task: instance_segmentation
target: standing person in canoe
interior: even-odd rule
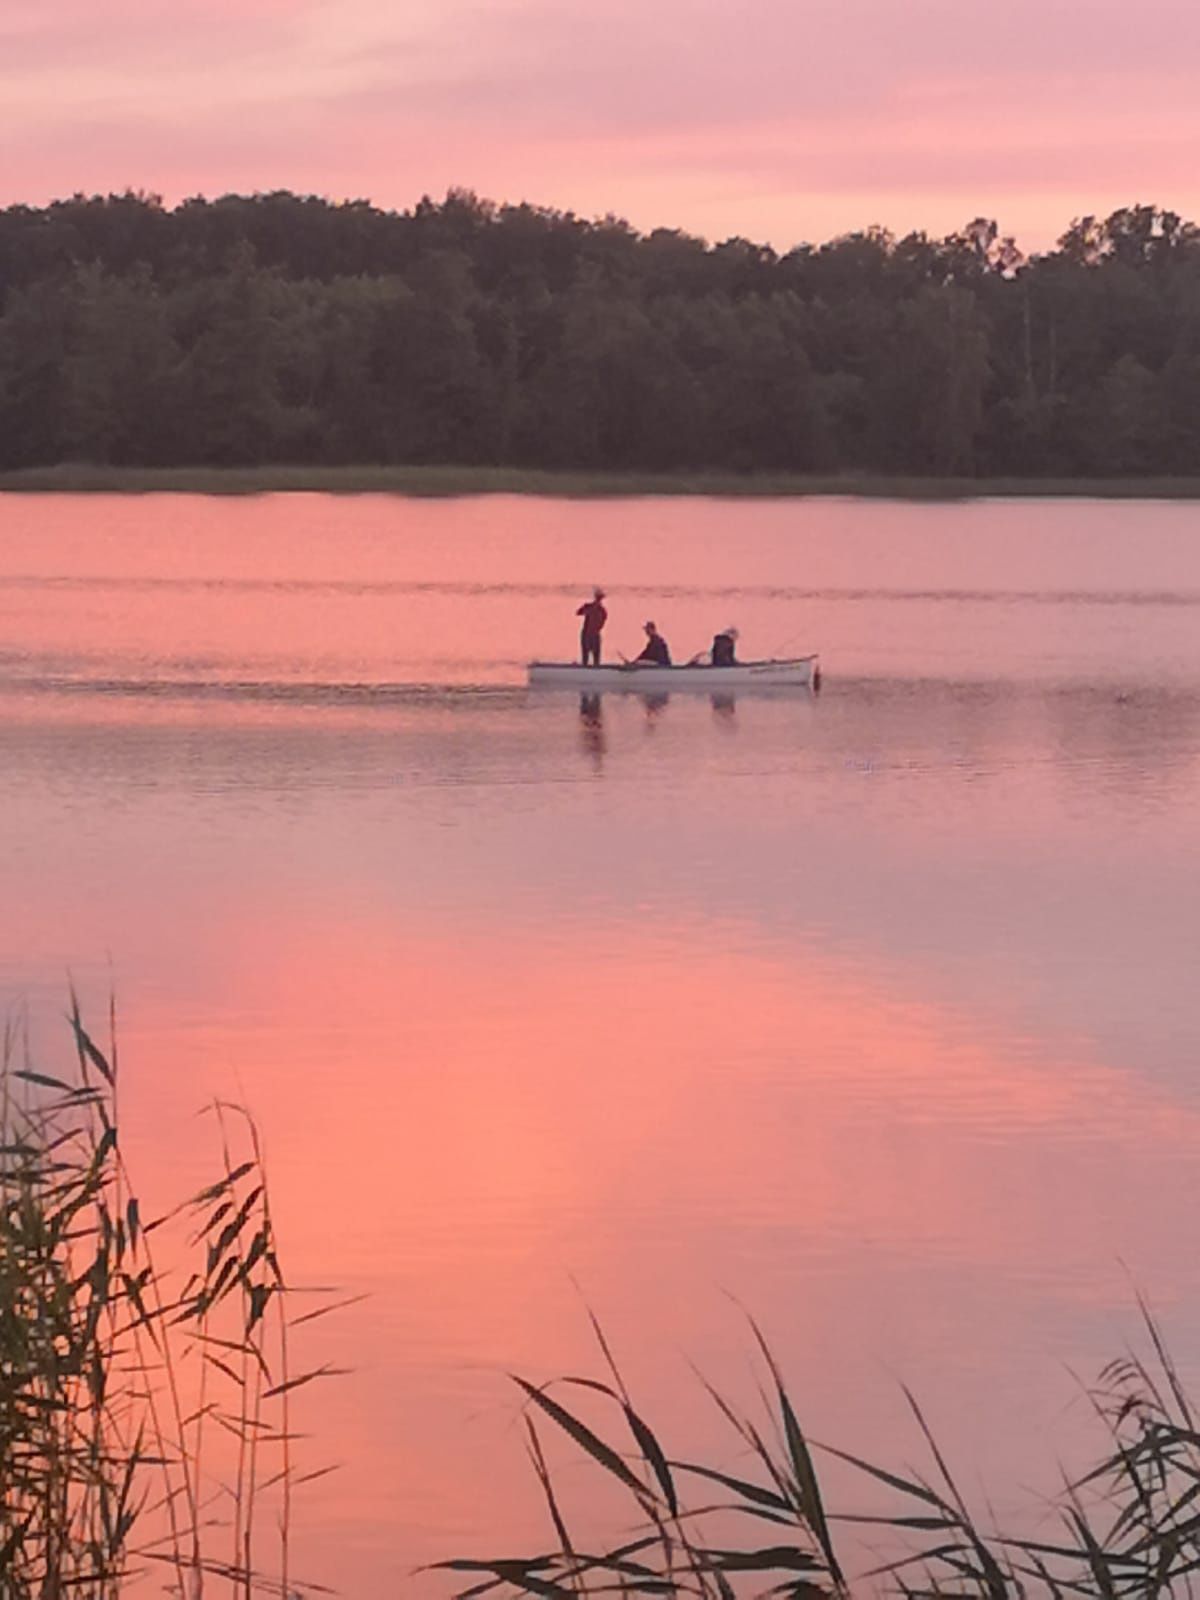
[[[575,614],[583,618],[581,633],[581,648],[582,664],[586,667],[592,665],[599,667],[601,663],[601,634],[607,619],[607,612],[603,604],[604,592],[599,586],[593,590],[593,599],[582,604]]]
[[[640,664],[670,667],[672,663],[669,649],[666,641],[658,631],[654,621],[648,621],[643,625],[647,638],[646,643],[641,653],[632,664],[636,666]]]

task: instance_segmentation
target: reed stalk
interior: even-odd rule
[[[707,1600],[790,1595],[797,1600],[844,1600],[857,1595],[898,1594],[908,1600],[1064,1600],[1146,1600],[1191,1595],[1200,1578],[1200,1436],[1195,1413],[1154,1317],[1141,1302],[1147,1349],[1111,1363],[1087,1392],[1105,1439],[1095,1466],[1065,1481],[1056,1502],[1014,1530],[996,1527],[973,1511],[915,1398],[904,1391],[928,1459],[928,1472],[894,1471],[806,1437],[775,1354],[753,1322],[749,1324],[763,1372],[757,1416],[738,1407],[701,1378],[701,1390],[729,1427],[733,1459],[715,1464],[676,1457],[635,1407],[597,1324],[607,1378],[562,1378],[538,1385],[518,1377],[534,1472],[546,1502],[554,1540],[534,1555],[448,1560],[431,1569],[459,1576],[458,1600],[480,1597],[692,1596]],[[567,1530],[564,1493],[551,1474],[541,1436],[546,1428],[561,1435],[607,1486],[601,1495],[593,1479],[587,1504],[611,1503],[613,1489],[627,1501],[626,1532],[617,1542],[592,1543]],[[816,1466],[824,1458],[849,1467],[890,1503],[870,1514],[829,1510]],[[884,1559],[869,1570],[849,1574],[840,1547],[851,1525],[885,1547]]]
[[[6,1600],[114,1600],[134,1577],[154,1572],[159,1586],[184,1600],[274,1593],[284,1600],[309,1592],[290,1577],[289,1544],[296,1468],[290,1432],[291,1393],[298,1386],[330,1373],[326,1366],[297,1376],[288,1365],[289,1288],[281,1271],[258,1129],[242,1107],[218,1105],[223,1164],[219,1178],[164,1216],[145,1219],[119,1141],[115,1018],[104,1051],[87,1031],[73,995],[67,1019],[74,1045],[74,1067],[63,1075],[42,1072],[31,1063],[26,1029],[9,1021],[0,1053],[0,1592]]]

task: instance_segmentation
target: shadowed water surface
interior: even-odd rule
[[[1129,1333],[1132,1277],[1152,1292],[1185,1366],[1195,1366],[1200,1275],[1181,1230],[1196,1201],[1200,543],[1188,505],[431,501],[7,496],[0,503],[0,691],[5,917],[0,966],[4,1003],[28,1002],[37,1045],[50,1060],[68,970],[96,1008],[114,979],[121,1007],[128,1154],[160,1202],[211,1175],[211,1131],[192,1115],[213,1092],[246,1097],[261,1118],[293,1277],[372,1298],[309,1332],[305,1354],[356,1369],[309,1400],[312,1463],[344,1466],[301,1492],[299,1569],[356,1595],[389,1595],[415,1563],[443,1553],[523,1548],[544,1537],[504,1371],[540,1376],[594,1366],[579,1289],[599,1311],[636,1387],[677,1445],[736,1463],[685,1362],[747,1395],[747,1338],[729,1293],[753,1307],[778,1348],[815,1434],[896,1462],[917,1454],[895,1380],[913,1385],[967,1477],[1003,1507],[1053,1479],[1083,1420],[1067,1364],[1087,1375]],[[593,696],[527,692],[521,663],[573,652],[576,605],[595,580],[609,587],[609,648],[633,651],[650,614],[682,657],[734,622],[748,653],[820,649],[827,682],[821,697]],[[589,1480],[567,1477],[584,1523]]]

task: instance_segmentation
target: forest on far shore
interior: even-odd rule
[[[188,200],[169,210],[156,197],[130,193],[0,209],[0,470],[71,461],[133,466],[280,463],[487,464],[537,468],[892,473],[935,476],[1094,477],[1200,473],[1200,228],[1154,206],[1074,221],[1053,251],[1027,258],[985,218],[944,239],[869,230],[781,253],[736,237],[714,246],[673,229],[641,234],[614,217],[594,221],[528,204],[496,206],[462,190],[401,212],[284,193]]]

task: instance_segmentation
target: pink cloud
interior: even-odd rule
[[[1173,0],[1149,0],[1135,11],[1112,0],[1014,0],[1000,8],[953,0],[691,0],[613,0],[592,7],[555,0],[498,0],[483,11],[458,0],[413,0],[401,10],[376,0],[181,0],[168,14],[153,0],[115,0],[104,8],[63,0],[52,9],[27,6],[0,20],[0,139],[8,152],[1,199],[39,199],[80,188],[151,187],[169,194],[287,186],[401,205],[457,182],[496,196],[628,214],[640,226],[677,225],[720,237],[739,231],[786,244],[873,222],[943,231],[982,210],[1041,245],[1078,213],[1145,198],[1200,212],[1200,117],[1189,90],[1200,64],[1200,13]]]

